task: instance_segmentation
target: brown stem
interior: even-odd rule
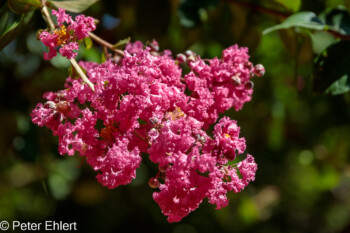
[[[106,41],[94,34],[95,33],[90,32],[89,34],[91,38],[92,39],[103,46],[106,47],[112,51],[120,56],[124,57],[124,52],[121,50],[114,48],[114,46],[110,43]]]
[[[292,13],[287,13],[278,11],[273,9],[268,8],[258,5],[256,5],[250,2],[247,2],[239,0],[225,0],[226,2],[230,2],[234,4],[239,5],[244,7],[249,8],[255,11],[259,12],[264,13],[275,16],[285,18],[289,17],[291,14]]]
[[[350,40],[350,36],[348,35],[344,35],[338,32],[331,29],[329,29],[325,30],[325,31],[331,34],[335,37],[343,40]]]

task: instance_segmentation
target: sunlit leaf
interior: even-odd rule
[[[329,87],[325,92],[325,93],[329,93],[333,95],[337,95],[346,93],[346,92],[350,91],[350,79],[348,75],[345,75],[340,78],[340,79],[336,81],[330,86]]]
[[[325,92],[333,94],[342,94],[348,91],[350,86],[349,78],[350,74],[350,41],[341,41],[337,43],[332,45],[325,50],[317,59],[315,64],[314,83],[314,91],[319,92]]]
[[[122,40],[120,40],[115,44],[112,46],[115,48],[121,47],[125,45],[130,42],[131,38],[132,37],[128,37]]]
[[[104,52],[102,52],[101,55],[101,63],[104,63],[106,61],[106,57]]]
[[[90,37],[86,37],[85,39],[84,37],[84,41],[86,49],[90,49],[92,47],[93,43]]]
[[[0,50],[1,50],[19,35],[25,29],[27,25],[30,21],[33,15],[33,12],[29,12],[27,13],[22,15],[19,20],[14,22],[9,26],[7,28],[1,35],[0,38]]]
[[[299,9],[301,5],[301,0],[276,0],[274,1],[282,5],[288,9],[294,11],[292,12],[297,12]]]
[[[316,31],[310,35],[312,41],[313,51],[318,54],[319,54],[327,48],[327,47],[336,42],[336,39],[330,34],[326,32],[322,31]]]
[[[317,17],[315,13],[311,12],[302,12],[294,14],[293,15],[289,17],[283,22],[282,23],[266,29],[263,32],[263,34],[266,34],[276,30],[285,29],[296,27],[300,27],[308,29],[317,30],[322,30],[326,27],[325,26]]]
[[[49,1],[50,4],[57,8],[61,8],[66,9],[66,10],[71,12],[78,13],[82,12],[98,1],[100,0],[68,0],[66,1]]]
[[[8,5],[12,12],[13,11],[15,13],[20,14],[28,12],[36,9],[41,7],[42,6],[40,0],[8,0]]]

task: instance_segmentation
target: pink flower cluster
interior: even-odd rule
[[[89,36],[89,32],[95,30],[96,26],[94,22],[94,18],[81,15],[76,16],[74,21],[71,16],[65,13],[65,10],[60,8],[59,11],[52,10],[52,14],[56,16],[57,18],[58,27],[52,32],[44,31],[40,34],[40,39],[44,45],[49,48],[49,52],[43,54],[45,60],[49,60],[57,55],[56,49],[59,48],[61,55],[70,59],[75,57],[78,54],[72,50],[79,50],[79,45],[77,41]]]
[[[255,75],[260,76],[265,72],[262,65],[254,66],[249,62],[248,49],[231,46],[223,51],[221,59],[216,58],[209,60],[202,59],[192,52],[178,55],[177,60],[172,59],[170,51],[158,52],[154,49],[158,44],[154,41],[151,46],[144,49],[140,42],[129,44],[124,52],[124,57],[118,64],[111,60],[101,64],[86,62],[80,62],[95,87],[94,93],[87,84],[77,79],[67,78],[65,89],[54,93],[50,92],[44,95],[46,102],[38,104],[32,112],[32,121],[40,126],[48,126],[58,138],[60,154],[74,155],[76,152],[85,157],[94,170],[98,171],[97,179],[101,183],[111,189],[131,182],[142,159],[149,159],[158,166],[159,172],[149,180],[149,186],[159,189],[153,193],[153,197],[170,222],[177,222],[197,208],[205,197],[219,209],[228,205],[227,191],[240,192],[250,181],[254,180],[257,167],[253,157],[249,155],[239,163],[231,162],[246,150],[245,138],[239,137],[240,129],[235,121],[225,117],[221,118],[214,127],[213,138],[204,130],[218,120],[218,115],[233,107],[238,110],[250,99],[253,92],[251,78]],[[183,77],[180,63],[186,62],[191,71]],[[190,90],[190,95],[184,93],[186,89]]]

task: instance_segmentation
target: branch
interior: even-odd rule
[[[41,1],[43,6],[41,11],[43,15],[43,17],[48,25],[51,31],[55,30],[55,24],[53,22],[47,7],[46,4],[46,0],[43,0]]]
[[[70,59],[70,61],[72,65],[76,70],[80,76],[87,84],[92,90],[93,92],[95,91],[94,86],[90,81],[82,70],[80,66],[78,64],[74,58],[72,59]]]
[[[350,35],[345,35],[331,29],[329,29],[325,30],[325,31],[331,34],[335,37],[343,40],[350,40]]]
[[[108,48],[109,49],[115,53],[122,57],[124,57],[124,52],[121,50],[114,48],[114,46],[110,43],[104,40],[93,33],[91,32],[89,32],[89,34],[91,38],[92,39],[101,45]]]

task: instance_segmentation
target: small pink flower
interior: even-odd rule
[[[95,30],[96,26],[92,17],[86,17],[83,15],[79,15],[75,17],[75,20],[72,20],[71,16],[65,13],[65,10],[60,8],[59,11],[52,10],[52,14],[57,17],[58,28],[57,28],[51,32],[43,31],[40,35],[40,40],[49,48],[49,52],[44,54],[44,59],[49,60],[57,55],[56,49],[59,48],[58,50],[62,56],[66,57],[69,59],[74,58],[77,54],[77,52],[72,52],[79,49],[79,45],[77,41],[89,36],[89,32]]]
[[[79,48],[79,46],[77,42],[71,42],[66,45],[62,46],[59,50],[59,52],[60,52],[62,56],[66,57],[68,59],[74,58],[77,54],[77,52],[73,52],[73,50],[78,50]]]
[[[70,24],[72,23],[72,19],[71,16],[65,13],[65,9],[59,8],[59,10],[58,11],[54,10],[52,10],[52,14],[56,16],[57,18],[57,22],[59,26],[60,27],[65,24],[63,23]]]

